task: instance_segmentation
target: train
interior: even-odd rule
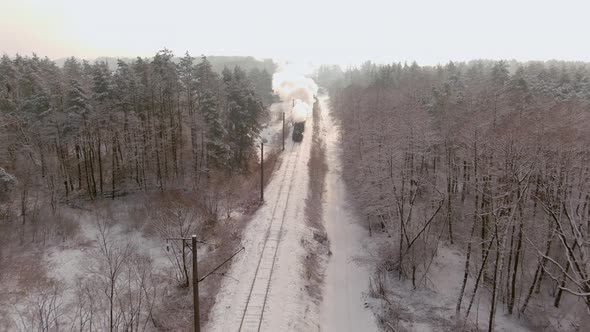
[[[294,102],[293,113],[293,127],[292,140],[295,142],[301,142],[303,138],[303,133],[305,129],[305,124],[306,120],[309,115],[310,111],[308,106],[300,101],[296,102],[298,103]],[[318,97],[314,96],[314,111],[317,104],[317,98]]]
[[[293,131],[292,138],[294,142],[301,142],[303,138],[303,134],[305,127],[305,121],[301,122],[298,122],[294,123],[293,127]]]

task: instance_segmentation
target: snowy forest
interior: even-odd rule
[[[530,62],[478,60],[433,66],[366,63],[344,69],[335,65],[319,66],[312,76],[253,57],[178,57],[165,48],[150,58],[100,58],[93,62],[72,57],[56,60],[36,56],[4,55],[0,61],[0,331],[185,331],[193,327],[192,258],[198,260],[199,324],[216,332],[248,320],[247,309],[261,314],[250,322],[262,330],[338,329],[333,321],[324,322],[322,302],[337,309],[333,314],[355,320],[365,308],[371,315],[357,326],[386,331],[514,331],[585,331],[590,325],[590,64],[581,62]],[[314,114],[302,114],[300,140],[289,139],[291,111],[304,99]],[[184,240],[198,234],[198,255]],[[346,279],[347,292],[342,293],[340,279]],[[267,292],[253,291],[258,283]]]
[[[179,58],[164,48],[151,58],[88,61],[67,57],[60,66],[50,59],[36,56],[2,56],[0,63],[0,245],[0,331],[112,331],[187,330],[192,326],[192,304],[189,286],[191,253],[183,241],[173,240],[199,233],[199,277],[209,272],[239,246],[240,219],[258,206],[258,147],[262,124],[269,121],[268,107],[275,99],[272,90],[273,62],[243,57],[194,58],[188,54]],[[212,277],[202,282],[202,321],[206,320],[219,281]]]
[[[266,0],[190,1],[141,1],[17,0],[1,2],[0,20],[0,332],[516,332],[590,332],[590,45],[588,41],[590,1],[497,0],[492,3],[463,0],[375,1],[303,0],[281,3]]]
[[[70,58],[59,68],[49,59],[16,57],[13,61],[5,55],[1,60],[0,78],[2,82],[2,159],[7,161],[8,171],[17,170],[17,177],[23,179],[39,174],[54,196],[84,194],[91,198],[106,195],[116,195],[119,190],[159,188],[163,190],[188,181],[197,187],[210,172],[223,171],[233,173],[247,169],[255,137],[259,130],[259,119],[263,112],[263,100],[268,104],[271,100],[271,73],[254,68],[248,74],[238,67],[234,69],[225,68],[220,75],[213,71],[211,63],[204,58],[197,62],[187,54],[176,64],[170,51],[165,50],[156,54],[152,61],[139,58],[129,64],[119,60],[115,73],[111,72],[106,62],[91,64]],[[30,167],[24,167],[21,158],[28,159]]]
[[[345,71],[333,66],[324,66],[316,72],[316,82],[329,88],[335,113],[342,126],[344,177],[352,192],[354,202],[375,243],[374,254],[379,260],[374,266],[371,287],[373,296],[381,300],[376,311],[382,329],[404,331],[403,321],[431,320],[442,330],[478,329],[492,331],[498,328],[514,330],[503,325],[505,320],[518,320],[532,330],[583,331],[589,326],[590,281],[590,65],[586,63],[551,61],[547,62],[472,61],[434,66],[400,64],[378,65],[370,63]],[[428,288],[438,289],[428,317],[411,316],[411,298],[399,299],[400,282],[411,290],[404,295],[420,297],[420,311],[429,303],[417,290]]]

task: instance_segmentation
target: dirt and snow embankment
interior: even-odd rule
[[[330,245],[328,236],[325,229],[324,218],[324,210],[326,183],[326,176],[328,171],[328,167],[326,158],[325,131],[322,115],[322,108],[317,99],[312,112],[313,121],[312,140],[312,145],[308,164],[309,184],[309,189],[305,209],[305,219],[312,236],[304,236],[301,240],[302,244],[307,250],[303,267],[303,276],[307,293],[316,305],[322,302],[322,291],[325,274],[325,270],[330,253]]]

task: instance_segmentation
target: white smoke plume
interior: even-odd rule
[[[292,110],[292,121],[295,123],[301,122],[305,122],[307,118],[311,111],[311,108],[304,102],[298,99],[295,101],[295,105]]]
[[[286,65],[281,68],[273,76],[273,91],[278,94],[282,102],[281,109],[287,113],[291,112],[293,122],[301,122],[306,120],[314,102],[314,96],[317,94],[318,88],[317,84],[311,78],[307,77],[305,71],[302,67],[294,65]]]

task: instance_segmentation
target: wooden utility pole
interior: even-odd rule
[[[285,113],[283,110],[282,117],[283,124],[282,131],[282,149],[284,152],[285,148]]]
[[[198,275],[197,252],[197,242],[206,243],[201,241],[197,241],[196,237],[197,236],[193,234],[191,238],[167,238],[166,241],[173,240],[181,240],[183,248],[187,244],[185,241],[191,240],[192,262],[192,273],[193,295],[194,332],[200,332],[200,321],[199,308],[199,304],[198,281],[199,283]]]
[[[192,235],[192,267],[193,277],[192,275],[193,283],[193,296],[194,318],[194,332],[200,332],[200,326],[199,303],[198,283],[197,250],[197,242],[196,235]]]
[[[263,201],[264,201],[264,177],[263,173],[264,167],[264,144],[262,140],[261,141],[261,152],[260,171],[260,200]]]
[[[212,245],[209,243],[201,241],[197,241],[196,235],[192,235],[192,238],[166,238],[166,241],[175,240],[181,240],[183,246],[188,245],[185,241],[191,240],[192,260],[192,273],[193,295],[193,306],[194,320],[193,318],[194,330],[196,332],[200,332],[199,299],[198,284],[216,271],[224,265],[239,253],[246,249],[243,247],[236,251],[228,258],[212,270],[199,279],[198,276],[197,251],[197,243]]]

